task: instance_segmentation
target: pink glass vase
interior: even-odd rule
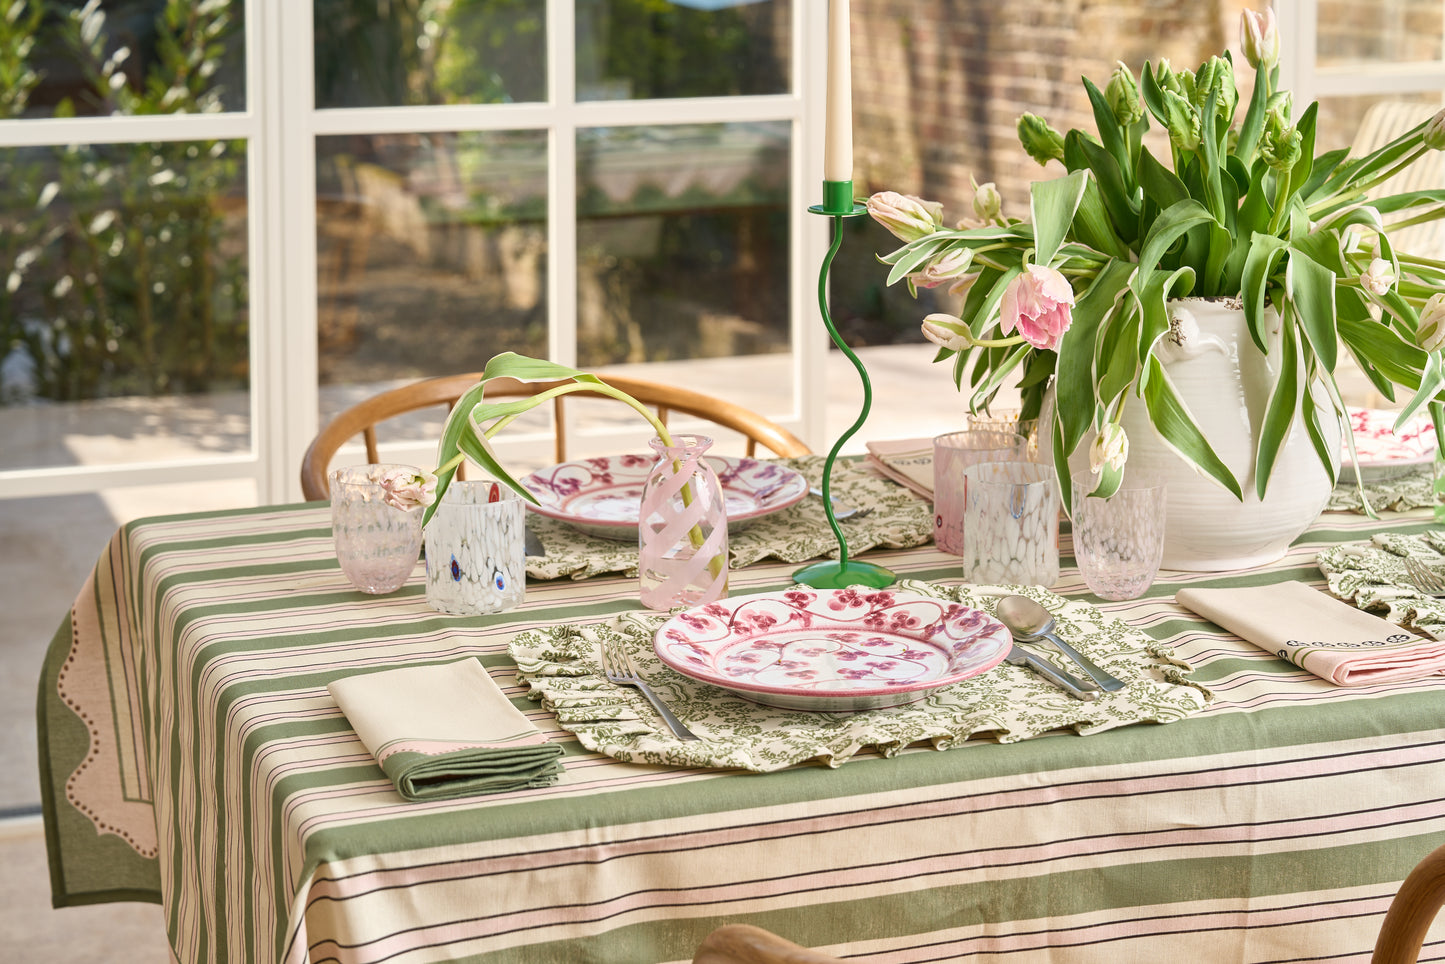
[[[656,437],[650,443],[659,455],[644,484],[639,517],[639,567],[642,604],[652,609],[661,610],[710,602],[727,596],[727,515],[721,485],[713,466],[703,457],[713,439],[695,435],[674,435],[671,447]]]

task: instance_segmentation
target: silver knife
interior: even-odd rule
[[[1091,701],[1097,699],[1099,691],[1084,688],[1080,680],[1070,674],[1058,669],[1015,644],[1013,644],[1005,660],[1012,665],[1028,667],[1056,686],[1077,699]]]
[[[545,548],[541,540],[528,525],[524,529],[524,552],[527,557],[545,557]]]

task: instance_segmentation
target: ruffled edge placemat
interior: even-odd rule
[[[843,522],[851,556],[878,547],[893,549],[910,548],[929,542],[933,529],[931,504],[859,463],[839,461],[835,464],[830,488],[834,499],[872,512]],[[796,505],[757,520],[742,529],[729,532],[729,564],[734,570],[770,558],[793,564],[837,554],[837,544],[820,499],[810,495]],[[593,537],[557,520],[529,512],[528,527],[543,541],[546,556],[527,558],[527,575],[537,579],[552,579],[567,576],[577,579],[620,572],[635,576],[639,562],[636,541],[622,542]],[[821,455],[776,460],[804,475],[810,486],[820,485],[825,458]]]
[[[1445,599],[1430,598],[1417,589],[1404,570],[1404,558],[1414,557],[1431,569],[1445,572],[1445,532],[1429,530],[1419,535],[1392,533],[1375,534],[1369,543],[1332,546],[1319,551],[1316,561],[1332,593],[1366,611],[1384,610],[1385,619],[1440,639],[1445,638]]]
[[[587,749],[629,762],[770,771],[814,759],[836,768],[866,746],[890,757],[912,743],[927,740],[940,750],[984,732],[1007,744],[1054,730],[1072,729],[1082,736],[1138,722],[1170,723],[1203,709],[1213,694],[1185,677],[1193,668],[1175,657],[1173,649],[1088,605],[1037,588],[953,586],[906,579],[890,589],[861,591],[883,594],[904,590],[993,612],[997,598],[1016,592],[1036,599],[1056,615],[1061,635],[1129,685],[1092,702],[1075,700],[1027,669],[1007,664],[905,706],[855,713],[818,713],[787,710],[754,703],[726,690],[692,680],[663,665],[652,651],[652,637],[669,615],[635,611],[592,625],[562,625],[518,634],[508,647],[523,683]],[[696,741],[677,740],[637,691],[612,684],[601,673],[597,649],[604,638],[619,640],[662,700],[701,738]],[[1030,650],[1070,671],[1074,668],[1045,645]]]
[[[1431,467],[1427,465],[1423,469],[1384,479],[1363,483],[1364,492],[1375,511],[1404,511],[1433,506],[1433,476]],[[1364,510],[1359,491],[1354,483],[1338,485],[1332,492],[1323,511],[1349,511],[1363,514]]]

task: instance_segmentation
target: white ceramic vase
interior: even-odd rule
[[[1168,501],[1163,568],[1190,571],[1219,571],[1255,567],[1276,561],[1321,512],[1331,492],[1330,478],[1320,463],[1299,414],[1281,450],[1264,501],[1256,496],[1254,465],[1256,443],[1277,372],[1273,356],[1280,336],[1277,326],[1271,330],[1271,357],[1261,354],[1251,339],[1239,299],[1182,299],[1169,303],[1171,329],[1156,351],[1176,389],[1217,454],[1239,480],[1245,496],[1242,502],[1211,478],[1195,470],[1164,443],[1150,421],[1142,399],[1130,398],[1122,422],[1130,441],[1127,470],[1142,469],[1159,473],[1166,480]],[[1339,453],[1339,426],[1326,404],[1320,420],[1332,452]]]

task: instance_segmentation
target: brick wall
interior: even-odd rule
[[[967,213],[972,194],[969,178],[996,182],[1015,213],[1027,204],[1028,183],[1051,174],[1023,153],[1016,136],[1017,117],[1026,110],[1041,115],[1060,131],[1093,126],[1081,75],[1104,87],[1118,59],[1138,72],[1145,60],[1167,58],[1176,66],[1192,68],[1237,41],[1240,8],[1261,6],[1263,0],[1017,0],[854,0],[852,7],[856,185],[861,193],[891,189],[944,201],[951,219]],[[1245,90],[1251,77],[1240,77]]]

